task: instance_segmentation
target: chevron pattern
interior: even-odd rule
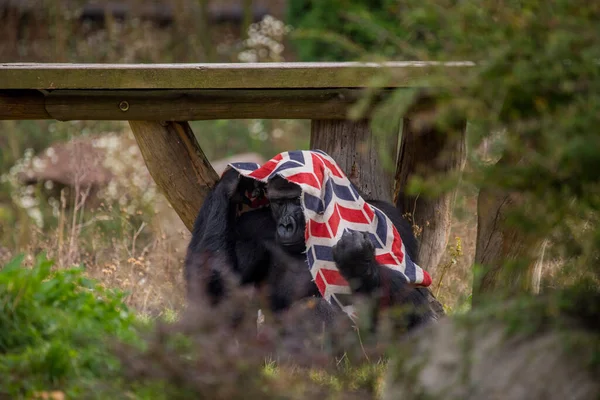
[[[429,274],[410,260],[405,251],[404,245],[395,227],[384,213],[364,201],[350,181],[332,158],[323,151],[292,151],[280,153],[261,166],[253,163],[233,163],[229,165],[242,175],[264,182],[277,175],[302,187],[301,203],[304,210],[306,225],[305,235],[307,263],[314,280],[322,296],[333,305],[337,305],[352,317],[355,313],[350,300],[350,289],[348,283],[340,274],[333,260],[332,249],[346,230],[367,232],[375,248],[375,256],[378,263],[401,272],[409,283],[419,286],[428,286],[432,283]],[[250,198],[248,204],[265,204]]]

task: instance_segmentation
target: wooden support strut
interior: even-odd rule
[[[150,121],[129,121],[130,125],[148,169],[159,188],[187,227],[191,231],[198,212],[205,198],[218,179],[218,176],[201,149],[188,123],[184,122],[166,122],[162,123]]]

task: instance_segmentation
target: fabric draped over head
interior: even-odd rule
[[[265,182],[277,175],[300,186],[302,190],[301,202],[306,222],[305,236],[307,265],[321,294],[330,304],[338,306],[350,316],[354,316],[354,310],[351,302],[349,286],[336,267],[332,254],[332,249],[346,231],[368,232],[369,237],[375,248],[375,257],[378,263],[402,273],[408,283],[417,286],[430,286],[431,278],[427,272],[413,262],[405,251],[405,247],[396,228],[385,214],[364,200],[335,161],[323,151],[298,151],[282,152],[261,166],[254,163],[232,163],[228,165],[243,176]],[[256,208],[265,204],[265,199],[252,198],[247,192],[248,205]]]

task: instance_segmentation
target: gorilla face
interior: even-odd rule
[[[305,251],[305,223],[303,210],[300,203],[301,189],[298,185],[291,183],[280,177],[276,176],[267,183],[267,196],[271,205],[272,215],[276,223],[276,242],[284,248],[287,252],[295,254]]]

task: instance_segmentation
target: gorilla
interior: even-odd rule
[[[305,227],[304,213],[300,202],[301,188],[297,185],[277,176],[265,184],[243,176],[233,169],[228,169],[208,195],[196,218],[185,261],[185,274],[189,300],[200,294],[208,296],[212,305],[218,304],[226,295],[225,273],[233,272],[241,285],[266,286],[270,309],[276,314],[288,309],[295,303],[304,299],[317,298],[321,300],[315,310],[323,321],[330,321],[337,309],[322,298],[309,270],[306,260]],[[409,309],[404,318],[404,324],[408,330],[439,317],[439,310],[431,306],[433,296],[428,289],[411,287],[400,272],[378,264],[375,258],[375,249],[366,233],[347,231],[333,248],[333,258],[340,273],[348,281],[353,295],[364,296],[374,301],[379,309],[402,305]],[[366,202],[376,207],[388,216],[398,231],[410,258],[416,263],[418,244],[409,222],[404,219],[400,210],[385,201],[368,199],[361,193]],[[242,193],[256,191],[265,191],[269,203],[267,207],[245,212],[238,216],[238,211],[242,205]],[[208,266],[199,264],[197,260],[207,254],[218,259],[218,263]]]

